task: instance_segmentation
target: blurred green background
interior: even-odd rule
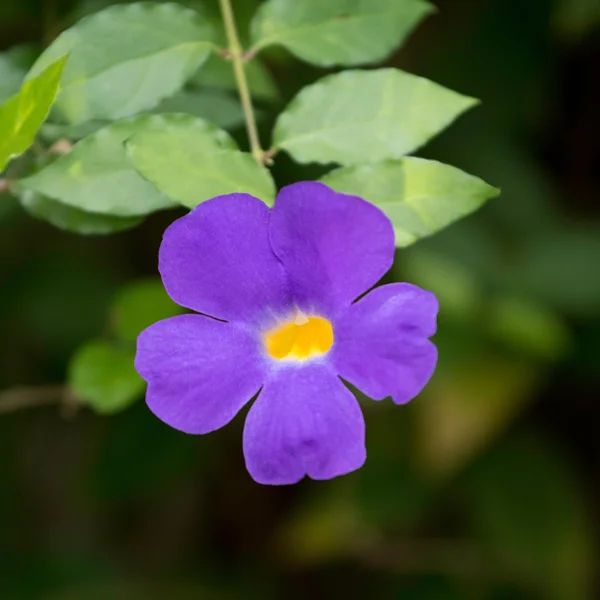
[[[390,280],[408,280],[435,291],[440,298],[439,367],[427,389],[407,407],[363,401],[367,425],[368,462],[360,472],[329,482],[304,481],[293,487],[273,488],[256,485],[245,471],[241,449],[242,415],[221,432],[195,438],[173,431],[153,417],[141,401],[113,417],[51,405],[0,413],[0,599],[60,600],[373,598],[408,600],[591,600],[600,597],[598,507],[600,503],[600,368],[600,115],[600,2],[596,0],[438,0],[439,14],[428,19],[390,63],[482,100],[484,104],[462,118],[421,153],[480,176],[504,192],[475,215],[399,253]],[[0,196],[0,386],[61,384],[74,349],[92,338],[102,337],[115,317],[109,307],[124,283],[155,276],[160,235],[176,213],[155,214],[134,230],[106,237],[83,237],[65,233],[27,215],[14,198]],[[34,53],[78,17],[112,3],[100,0],[0,0],[0,48]],[[323,74],[278,51],[264,57],[282,93],[278,103],[259,103],[264,140],[276,115],[299,88]],[[279,185],[322,175],[322,169],[301,167],[278,155],[274,171]],[[241,0],[235,4],[242,28],[258,2]],[[234,95],[229,105],[216,103],[234,125],[240,125]],[[43,387],[52,402],[56,389]],[[244,145],[244,131],[235,130]]]

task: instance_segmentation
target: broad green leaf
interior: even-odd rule
[[[197,119],[197,131],[190,127],[175,124],[151,131],[140,132],[132,137],[127,144],[130,159],[137,170],[169,198],[191,209],[203,201],[219,195],[237,192],[247,193],[259,198],[269,204],[273,202],[275,195],[275,186],[269,171],[256,163],[250,154],[237,150],[225,132],[208,128],[203,120]]]
[[[191,79],[189,83],[195,86],[220,88],[237,92],[237,87],[231,62],[213,53]],[[258,58],[254,58],[245,63],[245,72],[251,95],[254,99],[267,101],[279,99],[279,91],[273,77],[269,71]]]
[[[382,61],[401,44],[419,22],[435,8],[424,0],[269,0],[261,5],[252,22],[253,52],[274,44],[282,45],[299,58],[322,67],[328,67],[336,65],[351,66]]]
[[[58,118],[72,124],[78,124],[89,120],[116,119],[130,116],[152,108],[161,100],[177,92],[210,54],[215,33],[211,24],[194,11],[172,3],[141,2],[128,5],[117,5],[85,18],[59,36],[35,63],[29,76],[33,77],[59,56],[71,52],[71,58],[64,74],[54,113]]]
[[[469,518],[485,553],[496,561],[511,581],[517,581],[546,600],[586,600],[594,596],[591,592],[594,578],[593,527],[581,484],[575,477],[575,468],[545,439],[533,434],[520,434],[505,440],[478,461],[466,477],[465,515]]]
[[[21,204],[32,216],[43,220],[61,229],[71,232],[86,235],[96,235],[114,233],[135,227],[143,220],[137,217],[117,217],[84,211],[40,195],[30,190],[24,190],[19,196]]]
[[[137,132],[157,127],[162,129],[168,122],[190,127],[193,135],[195,119],[186,115],[143,115],[112,124],[78,142],[70,153],[61,157],[37,173],[19,181],[20,186],[84,211],[122,217],[140,216],[172,206],[172,202],[138,174],[130,162],[125,149],[125,141]]]
[[[244,124],[244,117],[240,102],[237,97],[229,93],[213,89],[206,89],[192,91],[188,90],[182,91],[171,97],[164,100],[153,112],[160,114],[164,112],[171,113],[184,113],[204,119],[215,124],[224,129],[233,129]]]
[[[76,397],[90,406],[100,414],[111,414],[124,409],[142,396],[145,384],[134,368],[134,349],[125,349],[115,346],[103,341],[92,341],[81,347],[72,358],[69,366],[68,379],[68,384]]]
[[[325,77],[300,91],[277,120],[274,131],[273,144],[276,149],[284,149],[298,162],[337,163],[347,165],[379,162],[386,159],[399,158],[417,149],[446,127],[463,112],[477,103],[475,99],[463,96],[423,78],[392,68],[372,70],[351,70]]]
[[[467,174],[456,168],[434,161],[411,157],[387,161],[376,164],[336,169],[322,178],[322,182],[338,191],[362,197],[382,209],[391,220],[395,230],[397,247],[405,247],[424,237],[436,232],[477,209],[487,200],[498,195],[499,191],[476,177]]]
[[[62,72],[68,57],[64,56],[49,65],[35,77],[24,83],[19,93],[13,96],[0,107],[0,172],[2,171],[10,159],[19,155],[26,151],[33,142],[36,134],[46,118],[57,93]]]
[[[156,277],[138,280],[128,284],[120,290],[112,305],[111,314],[111,325],[114,332],[121,340],[128,342],[134,342],[141,331],[156,322],[182,313],[183,309],[174,303],[168,296],[160,279]]]

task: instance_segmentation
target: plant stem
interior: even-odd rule
[[[25,408],[54,404],[61,404],[70,400],[67,388],[61,384],[49,384],[47,385],[22,387],[7,390],[0,393],[0,414],[8,413],[17,410]]]
[[[252,102],[247,82],[244,66],[244,54],[240,44],[230,0],[219,0],[228,43],[228,50],[233,67],[235,78],[244,115],[249,142],[252,155],[259,165],[264,164],[264,153],[260,144]]]

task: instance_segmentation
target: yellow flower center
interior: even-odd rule
[[[331,323],[326,319],[314,316],[309,317],[298,311],[293,321],[286,322],[268,331],[264,336],[265,347],[271,357],[280,360],[304,360],[327,353],[333,344],[333,331]]]

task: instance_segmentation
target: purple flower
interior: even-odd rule
[[[203,314],[187,314],[157,322],[139,335],[135,368],[148,383],[147,404],[155,415],[172,427],[191,434],[205,434],[224,426],[258,393],[245,421],[243,447],[248,472],[258,483],[291,485],[306,476],[325,480],[360,468],[366,459],[365,424],[359,404],[340,377],[377,401],[390,396],[396,404],[406,403],[419,393],[432,375],[437,357],[436,347],[427,339],[435,333],[438,304],[434,295],[406,282],[384,285],[355,301],[384,275],[394,262],[394,233],[390,221],[379,209],[360,198],[337,193],[320,183],[301,182],[282,189],[273,209],[248,194],[233,194],[208,200],[174,223],[165,231],[159,255],[159,268],[166,290],[176,303]]]

